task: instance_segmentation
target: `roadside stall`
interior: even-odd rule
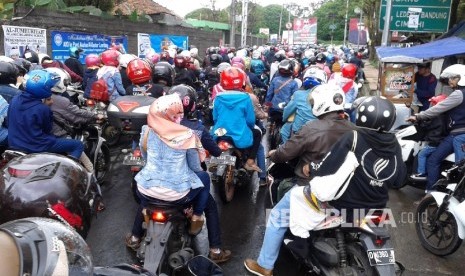
[[[405,120],[410,115],[411,111],[410,107],[414,98],[415,82],[414,78],[417,64],[428,62],[432,62],[432,72],[438,79],[443,68],[457,62],[450,62],[445,58],[451,56],[459,57],[465,53],[465,39],[453,36],[447,38],[438,40],[424,44],[406,48],[390,47],[377,47],[376,50],[379,61],[379,77],[378,82],[380,90],[380,95],[389,99],[396,105],[397,115],[396,123],[394,124],[393,129],[405,124]],[[436,92],[441,91],[441,87],[437,87]]]

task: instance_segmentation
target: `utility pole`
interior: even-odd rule
[[[384,20],[384,26],[382,36],[381,46],[388,46],[388,41],[390,29],[391,15],[392,4],[392,0],[387,0],[386,7],[386,12]]]
[[[241,47],[244,47],[247,43],[247,25],[248,7],[248,0],[243,0],[242,5],[242,19],[241,38]]]
[[[347,0],[346,3],[346,12],[345,17],[344,34],[344,38],[343,45],[346,46],[347,33],[348,17],[349,0]]]
[[[282,39],[281,35],[282,37],[281,31],[282,33],[282,19],[284,7],[284,5],[283,3],[280,15],[279,28],[278,35],[278,39],[277,43],[279,44],[282,43]]]
[[[231,26],[230,31],[230,47],[235,47],[235,38],[236,20],[236,10],[235,8],[236,4],[236,0],[232,0],[231,3],[231,8],[230,15],[231,17],[230,22]]]

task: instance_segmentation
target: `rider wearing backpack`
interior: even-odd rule
[[[114,100],[120,96],[125,96],[126,92],[122,83],[122,78],[120,73],[117,67],[118,67],[119,63],[118,58],[120,54],[117,50],[105,50],[101,55],[101,59],[104,66],[99,69],[97,73],[98,80],[103,79],[108,87],[108,93],[110,97],[110,101]]]

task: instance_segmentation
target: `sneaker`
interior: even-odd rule
[[[272,270],[269,270],[262,267],[254,260],[250,259],[246,259],[244,262],[244,265],[249,272],[255,275],[262,276],[271,276],[273,275]]]
[[[409,177],[413,180],[426,180],[426,175],[424,174],[413,174]]]
[[[134,236],[131,234],[127,234],[125,240],[126,246],[131,249],[136,250],[140,247],[140,238],[138,238]]]
[[[212,251],[210,251],[209,256],[210,260],[218,264],[218,263],[222,263],[228,261],[231,257],[231,252],[230,250],[226,250],[220,249],[218,253],[212,253]]]

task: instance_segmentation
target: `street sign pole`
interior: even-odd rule
[[[344,39],[343,43],[345,47],[346,46],[347,32],[348,16],[349,0],[347,0],[346,3],[346,12],[345,17],[344,34]]]
[[[381,46],[388,46],[388,39],[390,30],[389,29],[391,16],[392,0],[387,0],[386,11],[386,12],[384,20],[384,27],[383,31],[382,36]]]

